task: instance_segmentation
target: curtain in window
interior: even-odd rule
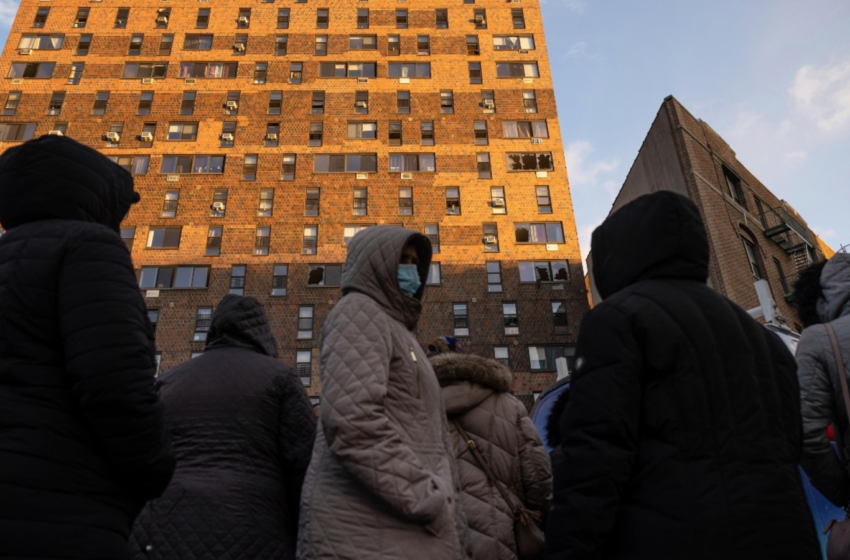
[[[531,121],[532,132],[532,136],[536,138],[548,138],[548,131],[547,126],[545,121]]]

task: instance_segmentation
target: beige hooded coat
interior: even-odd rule
[[[498,361],[474,355],[447,353],[432,357],[431,361],[442,388],[444,403],[450,421],[458,422],[474,441],[495,476],[503,485],[513,500],[535,511],[548,511],[552,493],[552,477],[549,457],[524,405],[509,392],[512,378],[510,370]],[[464,440],[451,422],[451,429],[462,490],[462,502],[469,524],[475,558],[491,560],[518,560],[512,511],[469,450]]]
[[[421,312],[421,298],[431,258],[430,242],[424,236],[397,226],[370,227],[351,240],[342,279],[343,296],[325,321],[321,344],[320,373],[323,392],[321,415],[310,465],[303,488],[297,558],[441,560],[467,559],[470,554],[468,531],[458,503],[459,488],[439,385],[431,366],[412,333]],[[411,298],[398,287],[397,270],[403,248],[409,240],[416,244],[422,288]]]

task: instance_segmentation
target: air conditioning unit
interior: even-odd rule
[[[20,49],[19,54],[24,55],[31,55],[32,53],[32,49]]]
[[[159,8],[158,10],[157,8],[157,13],[161,13],[160,14],[164,13],[169,9],[165,8]]]
[[[237,43],[233,45],[234,50],[238,52],[243,52],[247,49],[246,48],[244,43]]]
[[[504,207],[505,205],[505,199],[503,198],[494,198],[493,197],[492,202],[493,207]]]
[[[238,103],[235,101],[230,100],[232,101],[227,101],[225,105],[227,109],[232,111],[238,109]]]
[[[409,172],[405,172],[401,173],[401,179],[404,180],[412,180],[413,178],[413,173]]]
[[[357,83],[360,84],[368,84],[369,82],[369,78],[367,77],[358,77],[357,79]]]
[[[224,212],[226,207],[224,203],[219,201],[220,202],[215,202],[211,205],[211,209],[214,211],[220,212]]]
[[[355,102],[355,108],[361,108],[366,109],[367,107],[367,102],[363,101],[359,101]]]
[[[519,52],[521,54],[529,54],[529,51],[526,49],[520,49]]]
[[[490,109],[490,110],[494,109],[495,105],[494,101],[490,100],[485,100],[483,103],[483,107],[486,109]]]
[[[278,140],[278,134],[272,133],[270,133],[266,135],[266,140],[273,142],[277,142]]]
[[[242,16],[237,19],[239,25],[246,25],[246,27],[249,23],[249,21],[248,17],[244,16]]]
[[[153,134],[150,132],[144,132],[140,134],[141,141],[146,142],[152,142],[153,140]]]
[[[196,84],[196,78],[186,78],[184,81],[185,84]]]
[[[511,0],[512,3],[521,3],[521,0]]]
[[[168,18],[165,16],[160,16],[156,18],[156,23],[159,24],[164,25],[168,23]]]
[[[222,141],[227,142],[233,142],[235,136],[231,133],[223,133],[220,137]]]
[[[154,78],[143,78],[141,81],[142,84],[154,84],[155,82]]]
[[[166,181],[169,182],[179,182],[180,176],[179,174],[171,174],[166,176]]]
[[[356,180],[367,180],[368,178],[368,174],[366,173],[356,173]]]
[[[527,77],[525,78],[523,78],[523,83],[527,83],[529,84],[533,83],[533,78]]]
[[[258,207],[260,211],[268,211],[272,210],[272,203],[268,202],[260,202]]]
[[[59,136],[64,136],[64,133],[60,130],[54,130],[56,129],[48,131],[48,135]]]
[[[11,84],[16,85],[25,83],[23,82],[25,81],[21,78],[14,78],[11,80]],[[69,79],[69,83],[73,83],[73,81]]]
[[[482,15],[475,15],[474,20],[477,24],[481,24],[484,23],[484,16]]]
[[[116,132],[108,132],[105,136],[107,140],[111,142],[116,143],[120,141],[120,134]]]
[[[531,141],[532,144],[542,144],[542,139],[540,138],[532,138]]]
[[[483,243],[486,244],[496,244],[497,242],[497,237],[494,235],[487,235],[483,237]]]

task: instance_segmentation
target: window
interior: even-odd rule
[[[398,121],[392,121],[388,123],[388,133],[389,145],[397,146],[402,145],[402,123]]]
[[[168,27],[168,23],[171,13],[171,8],[159,8],[157,11],[157,16],[155,22],[155,27],[159,29],[165,29]]]
[[[45,26],[47,19],[49,15],[50,8],[39,8],[36,13],[32,26],[36,28],[42,28]]]
[[[376,77],[376,63],[320,63],[319,68],[319,78],[367,77]]]
[[[227,121],[222,123],[222,127],[220,139],[221,139],[221,147],[233,147],[235,140],[236,127],[237,123],[234,121]]]
[[[178,155],[176,156],[163,156],[161,168],[161,173],[168,174],[219,174],[224,172],[225,156],[203,155]]]
[[[109,92],[97,92],[96,94],[95,101],[93,106],[92,115],[104,115],[106,111],[108,103],[109,97]]]
[[[562,226],[560,222],[552,222],[548,223],[515,223],[515,241],[518,243],[563,243],[564,241]]]
[[[503,292],[502,283],[501,264],[497,261],[491,261],[486,263],[488,293],[499,293]],[[513,314],[516,315],[515,305],[514,307]]]
[[[77,14],[76,14],[73,26],[75,28],[85,28],[86,26],[90,11],[90,8],[78,8]]]
[[[357,9],[357,28],[361,29],[365,29],[369,28],[369,9]]]
[[[491,205],[493,214],[506,214],[506,200],[504,187],[498,186],[500,187],[491,187],[491,200],[490,205]]]
[[[484,223],[482,226],[482,230],[484,249],[485,252],[499,252],[498,226],[494,223]]]
[[[183,49],[189,51],[207,51],[212,49],[214,35],[210,34],[186,34],[185,36]]]
[[[311,114],[323,114],[325,105],[325,91],[312,91]]]
[[[353,35],[349,37],[349,50],[377,50],[377,37],[374,35]]]
[[[486,10],[482,9],[477,9],[473,11],[473,19],[476,29],[487,29]]]
[[[491,168],[490,158],[489,153],[480,153],[476,155],[477,169],[479,179],[488,179],[492,177]]]
[[[434,125],[433,121],[422,121],[420,125],[421,145],[433,146],[435,142],[434,137]]]
[[[740,178],[739,178],[724,166],[723,169],[723,174],[731,197],[740,205],[746,209],[746,202]]]
[[[287,295],[288,265],[275,265],[273,271],[272,287],[271,296],[283,296]]]
[[[165,192],[165,197],[161,213],[161,217],[166,218],[172,218],[176,217],[178,207],[179,195],[179,191],[175,190],[170,190]]]
[[[522,9],[512,9],[511,12],[512,20],[514,29],[525,29],[525,21],[523,11]]]
[[[303,231],[303,237],[302,254],[309,255],[313,255],[317,254],[317,244],[318,226],[311,225],[305,227]]]
[[[194,78],[217,79],[222,79],[237,78],[238,62],[181,62],[179,78]]]
[[[516,303],[503,303],[502,306],[504,330],[504,334],[510,336],[519,335],[519,324]]]
[[[167,133],[167,140],[172,141],[195,141],[197,137],[198,125],[197,123],[169,123]]]
[[[290,24],[290,8],[282,8],[278,10],[277,23],[277,28],[282,29],[288,29]]]
[[[268,63],[264,62],[257,62],[255,65],[253,79],[255,84],[265,84],[267,79],[267,73]]]
[[[247,28],[250,26],[251,10],[250,8],[240,8],[238,12],[237,21],[237,28]]]
[[[474,144],[479,145],[489,145],[488,136],[487,125],[486,121],[474,121],[473,124],[474,140]]]
[[[469,336],[469,329],[467,303],[454,303],[452,307],[453,309],[453,314],[454,336],[457,337],[465,337]]]
[[[296,350],[296,369],[303,385],[305,386],[309,386],[311,381],[311,364],[312,352],[309,350]]]
[[[403,29],[408,28],[408,11],[405,9],[396,9],[396,28]]]
[[[553,320],[553,325],[556,332],[561,331],[565,331],[568,326],[566,303],[562,301],[551,301],[551,309]]]
[[[431,68],[430,63],[398,63],[390,62],[388,65],[388,78],[431,78]]]
[[[567,261],[520,261],[518,264],[521,283],[540,282],[564,282],[569,281],[569,275]]]
[[[155,309],[149,309],[147,312],[147,316],[152,328],[153,332],[155,333],[158,322],[159,314],[159,310]]]
[[[268,114],[272,114],[277,115],[281,114],[282,98],[282,91],[271,91],[270,93],[268,109]]]
[[[436,254],[440,253],[440,243],[439,224],[426,224],[424,228],[424,232],[426,237],[430,240],[432,247],[432,253]]]
[[[0,125],[0,141],[25,141],[30,140],[33,138],[36,126],[36,123],[4,123]]]
[[[7,78],[24,78],[47,79],[52,78],[53,72],[55,67],[55,63],[39,62],[34,63],[12,63]]]
[[[119,8],[117,12],[116,17],[114,24],[114,28],[126,28],[129,16],[130,8]]]
[[[105,137],[106,142],[107,140],[107,147],[118,147],[123,131],[123,123],[111,123],[108,131]]]
[[[532,372],[547,371],[556,371],[556,360],[562,357],[567,359],[568,370],[573,372],[573,361],[575,350],[573,347],[556,346],[529,346],[530,368]]]
[[[786,298],[794,294],[790,289],[781,264],[779,260],[773,257],[774,264],[781,287],[783,291],[783,294]]]
[[[377,154],[318,154],[314,156],[314,173],[365,173],[377,171]]]
[[[495,346],[494,349],[494,359],[498,361],[507,366],[509,366],[509,348],[506,346]]]
[[[122,227],[120,232],[121,238],[124,242],[128,249],[128,250],[132,251],[132,247],[134,239],[135,233],[135,227]]]
[[[270,227],[257,227],[255,235],[254,256],[266,256],[269,254],[270,240]]]
[[[126,63],[124,67],[122,78],[125,79],[152,78],[164,78],[167,72],[168,62],[160,63],[151,63]]]
[[[278,146],[279,142],[280,132],[280,124],[276,122],[274,123],[267,123],[265,139],[265,147],[274,147]]]
[[[160,40],[159,53],[160,56],[166,56],[170,55],[172,51],[173,41],[173,35],[163,35]]]
[[[78,55],[84,56],[88,54],[91,46],[92,38],[92,34],[82,34],[78,42],[76,53]]]
[[[318,56],[323,56],[327,55],[328,41],[328,35],[319,35],[315,37],[315,43],[314,54]]]
[[[453,91],[440,91],[440,107],[441,113],[445,113],[449,114],[454,113]]]
[[[177,288],[206,288],[208,279],[209,267],[177,266],[179,267],[142,267],[140,278],[140,288],[144,289]]]
[[[177,249],[179,246],[182,228],[180,227],[153,227],[149,229],[147,243],[147,248]]]
[[[53,92],[50,99],[48,106],[47,115],[53,116],[60,115],[61,113],[65,98],[65,94],[64,90],[59,92]]]
[[[539,213],[552,213],[552,208],[551,201],[549,193],[549,186],[535,186],[537,205]]]
[[[181,103],[180,112],[181,115],[192,115],[194,111],[196,96],[196,92],[192,91],[185,91],[183,95]]]
[[[313,338],[313,305],[303,305],[298,308],[298,335],[295,337],[299,340],[309,339]]]
[[[435,12],[435,16],[436,20],[435,24],[437,29],[445,29],[449,27],[448,18],[448,14],[446,9],[437,9]]]
[[[220,226],[213,226],[209,228],[206,246],[205,256],[217,256],[221,254],[222,232],[223,228]]]
[[[742,239],[751,272],[756,279],[761,279],[762,275],[759,264],[756,251],[756,245],[750,240],[743,236]]]
[[[211,210],[211,217],[224,217],[226,213],[226,207],[228,195],[228,191],[225,189],[215,189],[213,196],[213,201],[210,208]]]
[[[496,62],[497,77],[502,78],[515,78],[519,77],[524,78],[535,78],[539,76],[538,66],[536,62]]]
[[[231,277],[229,293],[240,296],[244,295],[244,291],[246,272],[247,267],[244,265],[233,265],[231,268]]]
[[[320,212],[320,188],[306,188],[305,205],[305,216],[318,216]]]
[[[481,62],[469,62],[468,65],[469,79],[471,84],[482,84]]]
[[[426,35],[419,35],[417,38],[417,55],[430,55],[430,37]]]
[[[538,113],[537,103],[534,91],[523,91],[522,94],[524,109],[526,113]]]
[[[196,20],[196,28],[203,29],[208,28],[210,16],[210,8],[200,8],[198,12]]]
[[[326,29],[329,25],[329,9],[317,9],[316,27],[322,29]]]
[[[370,224],[368,225],[352,225],[344,226],[344,232],[343,243],[347,246],[353,237],[358,233],[368,228],[373,226],[375,224]]]
[[[416,171],[429,172],[435,172],[435,155],[431,153],[413,154],[396,154],[390,153],[389,172],[412,172]]]
[[[397,91],[397,112],[401,114],[410,114],[410,91]]]
[[[505,138],[549,138],[547,123],[546,121],[503,121],[503,133]]]
[[[18,106],[23,92],[17,91],[10,91],[7,97],[3,112],[3,116],[11,116],[15,115]]]
[[[358,216],[363,216],[368,215],[368,190],[365,188],[355,188],[353,192],[353,215]]]
[[[281,180],[286,181],[292,181],[295,179],[296,169],[296,154],[284,154],[282,160],[282,171]]]
[[[355,94],[355,113],[360,114],[368,114],[368,108],[369,104],[368,101],[369,97],[368,95],[368,91],[356,91]]]
[[[241,178],[244,181],[251,181],[256,180],[258,161],[258,156],[255,154],[245,154],[243,161],[242,175]]]
[[[44,50],[57,50],[61,48],[64,41],[64,35],[59,34],[47,35],[42,35],[26,34],[21,37],[17,49]]]
[[[260,189],[259,199],[257,211],[257,215],[260,217],[270,217],[273,215],[274,197],[274,189],[268,188]]]
[[[398,188],[399,210],[399,215],[413,215],[413,204],[412,187]]]
[[[388,38],[387,56],[396,56],[400,55],[400,37],[397,35],[389,35]]]
[[[493,36],[493,46],[494,50],[534,50],[535,48],[534,40],[532,36]]]
[[[152,104],[154,95],[154,92],[150,91],[141,92],[139,101],[137,109],[137,115],[149,115],[151,111]]]
[[[507,167],[508,171],[548,171],[553,169],[553,163],[551,153],[510,153],[506,154]]]
[[[290,73],[288,81],[291,84],[298,84],[302,83],[303,67],[303,63],[299,62],[292,62],[290,66]]]
[[[356,122],[354,123],[348,123],[347,128],[347,139],[376,139],[377,133],[377,126],[376,122]]]
[[[459,187],[450,187],[445,189],[446,197],[446,215],[460,215],[461,212]]]
[[[478,37],[477,35],[466,35],[467,53],[468,56],[480,56],[480,49]]]
[[[148,169],[150,156],[108,156],[109,159],[129,172],[133,175],[142,175],[146,174]]]
[[[441,285],[441,264],[438,262],[431,262],[429,267],[429,271],[426,280],[426,285]]]
[[[309,132],[308,145],[314,147],[318,147],[322,146],[323,138],[323,122],[311,122],[309,125]]]
[[[227,94],[224,106],[225,111],[225,115],[237,115],[239,107],[241,95],[239,91],[228,91]]]
[[[207,335],[210,329],[213,309],[210,307],[201,307],[197,309],[196,316],[195,333],[194,331],[193,341],[207,341]]]

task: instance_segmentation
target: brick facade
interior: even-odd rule
[[[14,106],[14,92],[21,92],[16,109],[0,115],[0,124],[31,123],[36,137],[67,124],[64,133],[109,155],[149,157],[146,173],[134,177],[142,197],[123,224],[133,229],[132,254],[136,268],[179,266],[209,267],[208,282],[193,289],[142,290],[150,309],[158,310],[157,341],[163,368],[173,367],[204,347],[193,339],[197,307],[211,307],[230,290],[232,266],[246,265],[244,293],[258,297],[267,307],[284,361],[295,363],[297,350],[312,350],[310,394],[320,395],[316,351],[322,322],[340,295],[338,287],[308,285],[308,266],[344,262],[344,226],[398,223],[423,232],[426,225],[439,225],[441,283],[426,289],[424,315],[417,332],[421,341],[454,332],[453,303],[467,303],[470,333],[461,342],[471,351],[492,357],[495,345],[509,348],[510,366],[517,372],[514,391],[527,400],[554,380],[552,368],[533,374],[528,348],[544,344],[571,348],[587,306],[575,224],[538,0],[415,1],[379,0],[277,1],[23,0],[1,59],[0,103]],[[365,174],[316,172],[324,154],[371,154],[377,159],[376,170]],[[519,261],[567,261],[569,282],[520,282]],[[516,242],[515,223],[561,223],[564,239],[554,244]],[[390,166],[390,154],[434,154],[435,171],[415,171],[410,179]],[[547,172],[509,171],[506,153],[551,153],[552,167]],[[503,121],[545,121],[549,138],[505,138]],[[182,227],[178,249],[147,248],[150,227]],[[501,303],[516,301],[520,335],[506,337]],[[325,77],[338,71],[321,63],[374,63],[377,72],[366,81],[355,76],[370,71],[348,66],[345,77]],[[223,170],[196,157],[184,168],[171,172],[166,157],[225,156]],[[299,306],[313,306],[312,338],[297,339]],[[271,296],[274,265],[288,265],[286,296]],[[350,123],[376,123],[376,139],[348,138]],[[488,291],[487,261],[500,262],[503,292]],[[197,125],[197,133],[182,140],[169,139],[170,122]],[[222,227],[220,256],[205,256],[210,227]],[[302,254],[304,226],[318,226],[315,255]],[[268,255],[254,255],[257,227],[270,227]],[[483,224],[497,225],[498,252],[485,252]],[[522,49],[496,50],[493,36],[523,37]],[[367,215],[353,215],[354,188],[368,191]],[[460,188],[460,213],[447,214],[446,188]],[[212,216],[214,190],[228,189],[224,216]],[[273,189],[271,216],[259,216],[260,189]],[[318,216],[306,216],[307,190],[320,188]],[[491,201],[491,187],[503,187],[506,213],[498,215]],[[548,185],[552,212],[540,211],[535,187]],[[413,210],[400,216],[399,192],[412,187]],[[551,302],[564,302],[567,326],[554,324]],[[285,153],[296,155],[293,180],[282,180]],[[433,122],[434,146],[422,145],[421,122]],[[309,146],[311,123],[323,123],[321,146]],[[478,154],[489,154],[491,178],[479,178]],[[148,65],[168,62],[164,77],[147,80]],[[208,63],[205,75],[187,79],[187,63]],[[475,144],[474,121],[486,122],[487,144]],[[31,35],[54,35],[53,41],[37,38],[30,54],[17,48]],[[167,218],[166,191],[180,192],[174,216]],[[24,67],[20,63],[56,63],[49,78],[30,77],[31,72],[47,73],[47,67]],[[257,155],[255,178],[246,181],[242,162]],[[401,145],[390,145],[390,123],[401,123]],[[110,94],[103,114],[93,114],[98,92]],[[15,146],[15,129],[6,126],[1,147]],[[409,92],[410,113],[399,113],[399,92]],[[186,92],[195,92],[193,112],[181,115]],[[350,37],[375,36],[375,50],[349,49],[369,40]],[[221,140],[225,122],[234,127],[232,146]],[[453,112],[441,107],[441,92],[452,92]],[[55,92],[66,92],[60,110],[49,110]],[[480,55],[468,54],[468,36],[477,36]],[[77,83],[69,83],[73,64],[85,63]],[[533,92],[538,112],[532,114],[522,92]],[[112,125],[122,125],[119,142],[107,141]],[[317,55],[317,36],[326,36],[327,55]],[[210,10],[208,25],[199,29],[199,10]],[[437,28],[437,11],[445,10],[449,26]],[[469,63],[480,63],[481,80],[471,78]],[[269,123],[277,123],[278,142],[268,140]],[[78,48],[84,35],[93,36],[86,54]],[[487,109],[482,92],[492,92],[495,109]],[[143,94],[153,93],[148,114],[143,114]],[[173,36],[170,55],[162,49],[163,36]],[[274,92],[281,92],[280,110],[270,109]],[[356,105],[359,92],[369,92],[365,109]],[[393,54],[388,37],[398,36],[399,54]],[[513,77],[497,77],[497,63],[515,63],[500,70]],[[84,27],[77,21],[80,8],[89,9]],[[241,9],[250,9],[247,25],[238,22]],[[398,10],[407,10],[407,28],[400,25]],[[117,21],[123,8],[130,8],[126,23]],[[538,75],[517,63],[536,63]],[[314,92],[324,92],[323,104],[314,104]],[[42,27],[37,11],[50,8]],[[264,84],[257,69],[264,62],[267,66]],[[427,55],[418,37],[429,36]],[[152,131],[153,142],[142,140],[144,130]],[[134,35],[144,35],[140,46],[131,44]],[[327,27],[322,26],[322,10],[328,10]],[[513,38],[497,42],[520,47]],[[409,62],[407,70],[389,66]],[[484,9],[483,24],[474,17]],[[279,39],[286,35],[285,55]],[[299,82],[296,63],[303,65]],[[288,9],[288,22],[279,18]]]

